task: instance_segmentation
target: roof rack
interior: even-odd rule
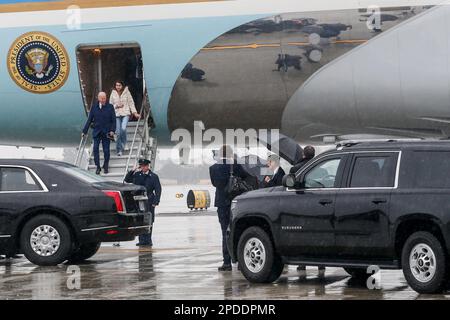
[[[369,139],[353,140],[349,140],[341,141],[336,143],[336,148],[345,148],[354,146],[359,144],[366,143],[378,143],[382,142],[386,143],[403,142],[412,142],[423,141],[426,139],[420,138],[411,138],[399,139],[393,138],[391,139]]]

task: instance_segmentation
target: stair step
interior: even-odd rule
[[[123,171],[126,167],[126,163],[122,164],[109,164],[109,167],[110,169],[115,168],[123,169]],[[96,167],[96,165],[94,164],[89,164],[88,166],[88,170],[90,170],[95,171]]]

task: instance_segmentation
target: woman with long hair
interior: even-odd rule
[[[117,155],[121,156],[123,151],[125,151],[127,140],[127,125],[129,121],[131,115],[139,119],[139,115],[137,112],[133,98],[128,88],[123,81],[117,80],[115,84],[110,96],[110,102],[114,107],[116,115],[116,132],[117,136],[116,147]]]

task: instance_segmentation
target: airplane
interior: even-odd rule
[[[178,128],[192,129],[194,121],[202,121],[206,128],[280,129],[281,133],[301,143],[326,143],[358,137],[448,138],[450,133],[450,52],[447,40],[450,34],[450,7],[441,1],[425,0],[321,0],[311,1],[289,0],[96,0],[1,0],[0,5],[0,113],[0,145],[76,147],[90,107],[99,91],[109,92],[117,79],[125,80],[139,108],[147,99],[151,107],[151,135],[158,139],[159,146],[172,144],[171,133]],[[275,68],[279,54],[302,57],[299,68]],[[316,28],[323,31],[326,26],[325,36],[313,32]]]

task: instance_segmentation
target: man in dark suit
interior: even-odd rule
[[[94,123],[93,133],[94,145],[93,149],[94,155],[94,159],[96,167],[96,174],[100,174],[101,170],[99,151],[99,146],[101,142],[104,154],[104,164],[103,166],[105,175],[109,172],[110,144],[110,139],[113,139],[116,128],[116,119],[114,107],[108,103],[106,93],[100,92],[98,96],[98,101],[91,108],[88,119],[84,127],[82,135],[84,137],[88,132],[90,124]]]
[[[210,177],[212,184],[216,189],[215,196],[215,207],[217,207],[218,216],[222,232],[222,243],[223,265],[217,269],[220,271],[231,271],[232,269],[231,258],[227,247],[226,238],[226,232],[230,223],[231,215],[231,201],[232,201],[226,191],[226,188],[228,184],[231,172],[236,176],[246,179],[249,175],[241,165],[235,162],[232,148],[227,145],[221,147],[216,164],[212,165],[209,169],[210,173]]]
[[[297,173],[302,167],[306,165],[309,161],[315,157],[315,148],[311,146],[306,146],[303,150],[303,159],[301,160],[290,169],[290,173],[293,174]]]
[[[282,185],[282,181],[285,174],[284,170],[280,167],[280,157],[277,155],[273,154],[269,156],[267,160],[267,164],[269,168],[274,174],[271,179],[268,175],[265,179],[263,185],[266,188],[270,187],[281,186]]]
[[[135,245],[140,246],[153,246],[152,239],[152,233],[153,225],[155,218],[155,207],[159,205],[162,190],[159,178],[155,173],[150,170],[150,161],[146,159],[140,159],[138,168],[135,169],[128,172],[124,180],[126,182],[146,187],[147,192],[149,208],[152,215],[151,226],[148,233],[139,236],[139,242]]]

